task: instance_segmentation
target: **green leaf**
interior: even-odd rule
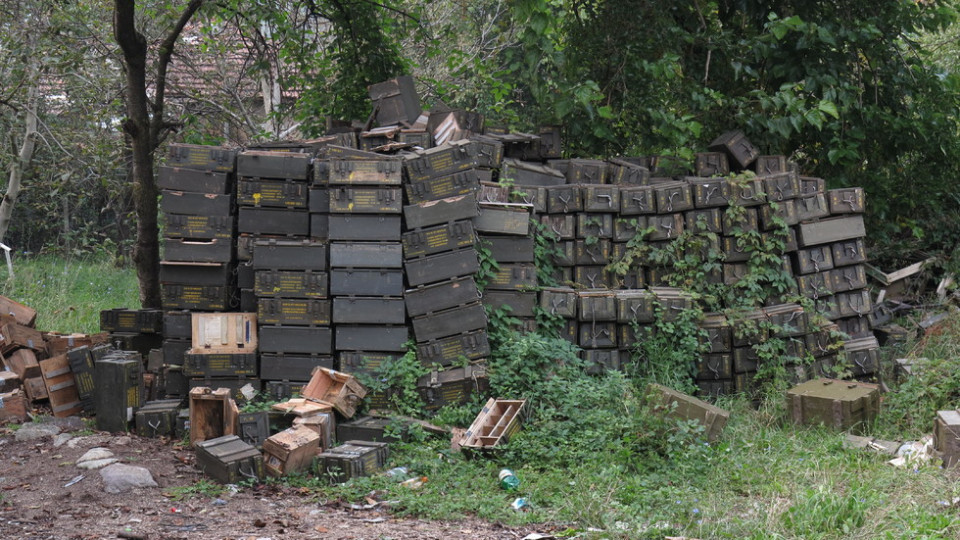
[[[826,100],[820,100],[818,107],[819,110],[831,116],[836,119],[839,119],[840,117],[837,107],[832,101]]]

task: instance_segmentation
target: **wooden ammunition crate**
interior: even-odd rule
[[[400,188],[359,188],[337,187],[329,190],[329,212],[335,214],[400,214],[402,210],[402,192]]]
[[[865,210],[865,197],[863,188],[859,187],[853,187],[828,190],[826,193],[829,203],[830,215],[853,214],[862,214]]]
[[[810,223],[801,223],[798,228],[798,240],[800,247],[806,247],[814,245],[826,244],[848,240],[852,240],[864,237],[866,233],[862,214],[832,218]]]
[[[474,302],[481,298],[473,276],[468,276],[453,279],[446,281],[413,289],[408,289],[404,294],[404,299],[408,315],[414,317]]]
[[[583,290],[577,292],[578,304],[578,320],[583,322],[604,321],[617,321],[617,299],[614,291],[604,290]]]
[[[353,416],[359,403],[367,393],[367,389],[356,380],[352,375],[325,368],[319,367],[314,369],[310,381],[301,394],[308,399],[321,401],[329,404],[344,416],[348,418]]]
[[[338,354],[339,370],[352,374],[361,373],[378,378],[381,367],[386,363],[397,361],[403,356],[402,354],[382,352],[350,351],[343,351]]]
[[[478,360],[490,356],[491,350],[486,329],[478,330],[427,342],[417,344],[417,356],[421,363],[428,367],[435,365],[448,366],[464,357],[470,360]]]
[[[643,186],[620,186],[620,215],[645,215],[656,214],[657,209],[656,204],[656,197],[654,193],[654,187],[650,185]]]
[[[0,296],[0,314],[10,316],[14,319],[15,322],[21,325],[29,327],[33,327],[37,314],[36,310],[19,303],[4,296]]]
[[[653,185],[658,212],[663,214],[686,211],[694,208],[693,197],[693,193],[691,187],[687,182],[681,181],[666,181],[662,182],[654,182]]]
[[[365,416],[350,422],[341,423],[336,426],[336,439],[342,441],[356,441],[379,442],[387,443],[404,441],[408,438],[403,430],[404,425],[400,422],[385,418]]]
[[[430,201],[404,206],[403,211],[404,220],[408,229],[417,229],[454,221],[474,218],[480,214],[476,194],[470,194]]]
[[[576,291],[571,288],[543,288],[540,292],[540,308],[550,315],[569,319],[573,319],[577,317],[577,304],[578,306]]]
[[[488,289],[505,290],[528,290],[535,289],[538,283],[536,269],[535,265],[526,263],[499,264],[499,266],[490,278],[487,287]]]
[[[943,410],[938,412],[934,421],[933,437],[934,447],[943,461],[943,466],[949,468],[955,466],[960,460],[960,411],[954,410]]]
[[[266,235],[287,235],[308,236],[310,232],[309,214],[306,209],[249,207],[239,207],[237,231],[241,233],[248,233]]]
[[[410,286],[417,286],[441,281],[457,277],[473,275],[479,268],[479,262],[476,251],[472,248],[467,248],[406,261],[405,266],[407,281]]]
[[[412,183],[467,170],[478,166],[480,145],[474,142],[466,140],[459,140],[442,144],[436,147],[417,152],[413,155],[406,158],[403,164],[408,177]]]
[[[581,186],[584,211],[588,212],[609,213],[618,213],[621,209],[619,186],[615,185],[609,185],[585,184]]]
[[[160,210],[167,214],[195,215],[230,216],[235,215],[234,206],[234,196],[230,194],[222,194],[200,193],[166,190],[162,190],[160,205]]]
[[[628,353],[625,353],[618,349],[585,349],[580,352],[580,356],[584,361],[586,365],[585,372],[589,375],[595,375],[610,371],[621,371],[629,357]]]
[[[164,260],[160,264],[160,284],[186,284],[192,286],[206,286],[223,287],[232,285],[234,281],[235,266],[231,263],[215,262],[181,262]]]
[[[164,190],[185,191],[215,194],[226,194],[231,193],[233,186],[233,176],[225,172],[220,172],[179,167],[160,166],[156,187]]]
[[[254,257],[253,258],[253,270],[278,270],[319,271],[328,269],[328,243],[301,239],[256,238],[253,242]]]
[[[730,171],[726,153],[720,152],[700,152],[694,154],[695,160],[695,174],[700,177],[721,176],[726,176]]]
[[[574,261],[576,265],[605,265],[609,263],[611,259],[611,241],[607,239],[588,240],[577,239],[574,245]]]
[[[260,326],[259,331],[259,348],[261,352],[276,353],[298,353],[331,354],[333,350],[332,345],[332,330],[326,327],[278,326]]]
[[[675,213],[673,214],[663,214],[652,216],[648,216],[647,221],[648,228],[652,229],[646,239],[651,241],[668,240],[674,240],[684,231],[685,223],[684,213]]]
[[[488,203],[480,203],[479,208],[479,215],[473,219],[474,229],[481,233],[527,236],[530,231],[531,205],[519,203],[504,203],[500,204]]]
[[[256,313],[192,313],[191,330],[193,354],[214,353],[230,353],[255,352],[257,348],[257,324]]]
[[[560,185],[546,188],[547,194],[547,212],[557,214],[569,214],[584,211],[583,197],[583,193],[579,185]]]
[[[39,361],[39,365],[52,411],[55,417],[65,417],[80,414],[83,409],[79,396],[75,379],[70,367],[66,354],[62,354],[51,358]]]
[[[549,166],[508,158],[503,161],[501,168],[500,178],[513,180],[514,185],[527,186],[555,186],[568,183],[567,180],[559,170]]]
[[[136,412],[135,419],[136,433],[142,437],[175,437],[176,420],[183,403],[179,398],[166,400],[148,401]]]
[[[373,103],[378,124],[383,126],[415,123],[421,112],[419,97],[416,91],[413,77],[406,75],[368,86],[368,95]]]
[[[257,448],[261,448],[264,440],[270,436],[269,415],[268,411],[257,411],[253,412],[239,413],[237,420],[237,436],[244,442]]]
[[[360,268],[346,269],[333,268],[330,272],[330,294],[334,296],[389,296],[398,297],[403,294],[403,271],[399,269],[364,269]],[[476,254],[472,255],[476,260]]]
[[[264,178],[295,180],[307,180],[309,176],[309,169],[311,161],[311,155],[304,153],[248,150],[239,153],[237,157],[237,166],[236,171],[238,176]]]
[[[275,298],[260,298],[258,305],[257,319],[261,325],[327,326],[331,324],[331,300],[309,299]]]
[[[408,182],[404,186],[408,201],[413,204],[472,194],[480,189],[480,172],[474,169],[464,171],[439,177],[427,179],[419,182]]]
[[[614,220],[612,214],[605,214],[595,213],[591,214],[585,213],[580,213],[576,215],[577,231],[576,237],[581,239],[604,238],[612,238],[613,234],[613,224]]]
[[[402,179],[402,162],[398,159],[380,155],[380,159],[375,160],[355,159],[329,159],[329,185],[365,185],[388,186],[400,186]]]
[[[173,238],[167,238],[164,242],[164,257],[166,261],[220,263],[228,263],[233,261],[235,256],[235,248],[229,239],[217,238],[209,240],[189,240]]]
[[[137,353],[114,352],[95,362],[95,375],[94,380],[97,429],[104,431],[117,432],[127,431],[129,424],[133,420],[135,411],[142,405],[144,393],[142,370],[142,361]]]
[[[166,164],[171,166],[202,170],[226,172],[233,172],[236,167],[236,150],[212,146],[198,145],[176,143],[169,146]]]
[[[398,269],[403,267],[403,246],[397,242],[332,242],[330,246],[330,267],[335,268],[361,268]]]
[[[526,205],[531,212],[538,214],[547,212],[547,198],[548,196],[546,187],[530,186],[515,186],[510,189],[508,200],[509,203]]]
[[[464,220],[409,232],[402,234],[403,256],[408,259],[474,246],[476,239],[472,221]]]
[[[339,241],[399,241],[401,237],[400,215],[360,214],[337,214],[328,216],[329,228],[327,235],[330,240]]]
[[[487,323],[486,313],[480,301],[466,305],[435,312],[412,319],[412,327],[414,335],[419,343],[425,342],[476,330],[486,329]]]
[[[243,207],[261,207],[287,209],[308,209],[309,192],[308,185],[304,182],[273,180],[267,180],[256,178],[239,178],[237,192],[237,204]]]
[[[485,290],[482,297],[482,304],[489,310],[505,310],[510,316],[517,317],[534,317],[537,303],[537,291],[517,291],[495,290]]]
[[[617,326],[615,322],[594,322],[580,322],[579,329],[578,343],[582,348],[589,349],[614,348],[618,346],[617,337]]]
[[[643,185],[648,183],[650,178],[650,172],[648,168],[639,164],[628,161],[624,159],[612,158],[608,160],[608,169],[607,176],[609,183],[624,186],[630,186]]]
[[[700,328],[704,330],[707,336],[701,336],[701,341],[705,341],[709,346],[709,353],[723,353],[730,352],[732,348],[733,334],[732,327],[726,317],[718,313],[706,313],[700,324]]]
[[[242,440],[236,435],[231,434],[197,442],[195,446],[196,452],[196,466],[206,475],[224,484],[235,484],[245,480],[262,480],[266,478],[262,453],[254,446]]]
[[[761,175],[757,177],[762,180],[764,188],[768,201],[778,203],[795,198],[801,195],[801,189],[799,175],[795,172],[787,171],[783,172]]]
[[[686,180],[691,186],[693,201],[696,208],[726,207],[731,199],[732,187],[728,180],[724,178],[687,178]]]
[[[645,324],[654,322],[655,318],[655,310],[654,308],[655,298],[652,293],[646,290],[623,290],[615,293],[617,305],[617,321],[621,323],[627,323],[636,322]]]
[[[192,446],[199,442],[227,435],[234,435],[236,427],[236,418],[239,413],[237,406],[228,388],[219,388],[212,390],[208,387],[193,387],[189,393],[190,427],[190,441]]]
[[[663,408],[663,412],[670,417],[686,420],[696,420],[705,428],[705,435],[710,442],[718,440],[730,416],[729,412],[693,397],[658,384],[651,384],[648,388],[648,399]]]
[[[734,355],[729,353],[709,353],[701,356],[696,365],[696,378],[698,381],[707,380],[722,380],[731,379],[735,376],[733,367]]]
[[[125,332],[158,333],[162,332],[162,310],[148,309],[135,310],[123,308],[116,308],[108,310],[101,310],[100,315],[100,330],[108,332]]]
[[[308,380],[314,368],[319,367],[334,369],[333,356],[328,356],[309,354],[289,354],[261,353],[260,358],[260,364],[259,373],[260,377],[266,380],[281,380],[304,381]]]
[[[839,267],[866,262],[867,258],[863,238],[856,239],[835,243],[829,246],[833,257],[834,266]]]
[[[491,257],[499,263],[519,263],[523,262],[530,263],[534,262],[534,256],[535,242],[532,236],[523,237],[515,236],[480,236],[480,242],[483,247],[489,251]]]
[[[318,475],[329,478],[332,483],[342,483],[351,479],[371,475],[383,469],[386,464],[389,454],[387,442],[378,442],[350,440],[343,444],[325,451],[317,456],[315,470]]]
[[[368,351],[391,352],[401,352],[406,350],[406,343],[409,338],[408,327],[399,325],[350,325],[340,324],[335,327],[335,342],[337,351]]]
[[[183,373],[189,377],[229,377],[256,376],[258,373],[257,352],[231,353],[209,353],[202,349],[193,349],[184,356]]]
[[[334,324],[403,324],[405,320],[405,306],[403,297],[333,297],[332,320]]]
[[[329,275],[325,272],[287,270],[289,271],[273,270],[261,270],[255,272],[253,291],[259,297],[317,298],[326,298],[328,294]]]
[[[418,379],[418,389],[426,410],[436,410],[447,405],[464,403],[470,399],[474,392],[482,394],[489,390],[489,380],[485,363],[474,363],[465,367],[449,368],[442,371],[434,371]]]
[[[786,392],[788,416],[795,424],[822,424],[836,429],[861,431],[879,415],[880,401],[880,393],[877,385],[830,379],[818,379],[799,384]]]
[[[830,246],[815,246],[809,248],[801,249],[791,254],[792,263],[797,274],[806,274],[819,272],[834,269],[834,262]]]
[[[742,131],[736,130],[723,133],[719,136],[708,145],[708,150],[726,153],[731,160],[731,164],[738,169],[745,169],[756,160],[760,153],[756,147],[748,140]]]
[[[786,226],[791,226],[796,225],[799,221],[797,214],[794,200],[791,199],[760,206],[760,219],[761,229],[765,231],[772,231],[781,229],[781,223]]]
[[[848,340],[844,343],[843,350],[852,375],[855,377],[860,377],[872,375],[879,373],[880,369],[880,355],[879,344],[876,337],[872,336]]]
[[[487,450],[508,442],[509,438],[519,431],[522,422],[526,400],[514,400],[490,398],[467,430],[460,442],[461,448],[479,451]]]
[[[273,476],[280,476],[309,469],[320,450],[320,434],[306,426],[295,426],[268,437],[263,443],[264,467],[267,473]]]
[[[41,376],[40,367],[37,360],[36,352],[33,349],[19,349],[3,354],[3,364],[6,369],[13,372],[22,380]]]
[[[37,352],[45,350],[45,343],[41,333],[33,328],[22,325],[15,322],[9,322],[0,327],[0,353],[5,355],[18,348],[27,348]],[[24,374],[18,373],[22,378]]]

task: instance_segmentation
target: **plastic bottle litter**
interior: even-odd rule
[[[530,510],[530,505],[528,499],[524,498],[516,498],[511,504],[511,506],[514,510],[526,512]]]
[[[396,467],[389,470],[384,473],[391,477],[406,477],[409,473],[409,467]]]
[[[428,477],[422,476],[424,477],[415,477],[401,482],[401,486],[402,485],[410,489],[417,489],[421,487],[428,481]]]
[[[502,469],[499,474],[500,487],[505,490],[516,490],[520,484],[520,480],[511,469]]]

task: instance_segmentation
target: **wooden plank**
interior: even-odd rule
[[[12,316],[18,324],[30,327],[34,325],[37,314],[36,310],[24,305],[4,296],[0,296],[0,314]]]
[[[39,362],[40,369],[54,415],[58,417],[66,417],[79,414],[83,411],[73,373],[70,368],[66,354],[62,354]]]

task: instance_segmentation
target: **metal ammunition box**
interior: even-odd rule
[[[511,263],[534,262],[535,239],[531,236],[522,237],[516,236],[480,236],[480,245],[489,251],[490,256],[499,263]]]
[[[647,228],[647,220],[646,216],[635,216],[626,218],[615,218],[614,223],[613,242],[628,242],[634,239],[639,234]],[[616,253],[611,247],[611,255],[615,258],[623,255]]]
[[[480,188],[480,173],[476,168],[435,178],[431,178],[416,182],[409,182],[404,185],[408,201],[412,204],[466,195],[477,192]]]
[[[859,290],[840,293],[833,296],[817,300],[817,308],[826,315],[828,319],[834,320],[846,317],[851,317],[856,316],[866,318],[872,309],[872,302],[868,291],[863,289]]]
[[[599,239],[595,241],[581,239],[575,241],[575,264],[580,265],[604,265],[609,263],[611,259],[611,244],[610,240],[604,239]]]
[[[613,215],[596,213],[592,214],[584,213],[579,213],[577,216],[577,238],[585,239],[590,238],[612,238],[613,234]]]
[[[577,316],[578,320],[583,322],[606,321],[618,321],[617,297],[613,291],[605,290],[591,291],[593,290],[582,290],[577,293],[577,299],[578,303]]]
[[[600,348],[617,348],[617,325],[613,322],[581,322],[579,325],[579,333],[578,342],[581,347],[593,349]]]
[[[334,369],[333,357],[329,356],[311,354],[263,353],[260,357],[260,366],[259,377],[265,380],[280,380],[309,381],[314,368],[319,367]]]
[[[576,291],[571,288],[543,288],[540,293],[540,307],[547,313],[552,316],[556,316],[571,319],[577,317],[577,298]]]
[[[725,380],[734,378],[733,361],[733,355],[728,353],[722,354],[713,353],[702,355],[696,365],[696,378],[698,381],[705,380]]]
[[[768,201],[773,202],[780,202],[801,196],[801,189],[799,176],[794,172],[784,172],[766,175],[756,177],[762,181]]]
[[[423,366],[431,366],[435,364],[443,366],[447,366],[462,359],[475,360],[486,358],[491,352],[486,329],[482,329],[436,340],[417,344],[417,356]]]
[[[561,185],[546,188],[547,194],[547,212],[565,214],[584,211],[581,185]]]
[[[317,475],[328,479],[332,483],[342,483],[354,478],[369,476],[382,470],[386,464],[388,457],[388,448],[386,442],[375,442],[351,440],[344,444],[321,453],[316,458],[315,468]]]
[[[273,400],[280,401],[286,400],[292,397],[301,395],[303,389],[308,383],[305,381],[264,381],[263,386],[263,391],[264,395]]]
[[[414,335],[419,343],[456,335],[476,330],[486,329],[487,321],[485,310],[480,302],[448,309],[413,318],[412,325]]]
[[[473,225],[475,230],[481,233],[486,233],[527,236],[530,229],[530,216],[531,206],[526,204],[500,204],[480,203],[479,208],[479,215],[473,219]]]
[[[390,125],[398,125],[404,123],[413,124],[421,114],[421,108],[413,77],[408,75],[405,75],[368,86],[368,94],[374,106],[375,117],[379,125],[385,126]]]
[[[547,205],[548,195],[546,187],[530,186],[514,186],[509,193],[508,202],[516,204],[522,204],[528,206],[528,210],[534,213],[543,213],[547,211]],[[481,216],[483,212],[481,208]]]
[[[777,222],[780,220],[783,226],[790,226],[795,225],[799,222],[796,212],[795,201],[791,199],[760,206],[760,220],[761,228],[766,231],[774,230],[781,227],[781,223]]]
[[[695,159],[694,168],[695,166],[695,174],[700,177],[725,176],[729,174],[730,170],[726,154],[722,152],[701,152],[694,155]]]
[[[545,229],[547,234],[555,236],[559,240],[573,240],[576,236],[576,230],[577,216],[571,215],[544,215],[540,217],[541,223]]]
[[[461,404],[469,400],[474,393],[483,394],[489,390],[489,380],[487,374],[487,368],[485,363],[477,363],[463,367],[446,369],[442,371],[435,371],[418,379],[418,390],[424,403],[425,409],[433,411],[447,405]]]
[[[481,298],[473,276],[467,276],[451,279],[451,280],[413,289],[408,289],[404,294],[404,298],[408,315],[414,317],[474,302]]]
[[[474,218],[480,215],[476,194],[465,195],[404,206],[403,211],[404,220],[408,229],[416,229],[449,222]]]
[[[258,330],[259,349],[263,353],[275,353],[279,354],[292,353],[299,353],[303,354],[312,353],[326,355],[333,353],[332,340],[332,329],[325,327],[279,326],[260,326]]]
[[[407,259],[474,246],[476,238],[472,222],[468,220],[464,220],[409,232],[402,235],[403,255]]]
[[[764,189],[763,181],[759,178],[752,178],[748,179],[739,179],[735,181],[730,181],[730,205],[747,207],[758,206],[767,203],[767,198]]]
[[[620,199],[619,186],[613,185],[583,184],[581,187],[584,210],[588,212],[601,212],[618,213],[621,207]]]
[[[807,297],[816,299],[820,297],[832,294],[834,287],[831,274],[824,272],[814,273],[802,275],[796,277],[800,293]]]
[[[826,219],[816,222],[808,223],[801,223],[798,228],[798,242],[801,247],[832,243],[864,237],[866,233],[862,214]]]
[[[96,389],[95,402],[97,429],[102,431],[117,432],[127,431],[129,424],[133,419],[135,411],[142,406],[144,394],[142,372],[142,361],[139,354],[118,351],[109,354],[95,362],[94,384]]]
[[[500,265],[494,271],[486,287],[487,289],[506,290],[526,290],[535,289],[538,283],[535,265],[527,263],[505,263]]]
[[[514,185],[525,186],[540,186],[544,187],[562,185],[568,183],[564,175],[555,168],[537,163],[527,162],[511,159],[504,159],[501,167],[500,178],[512,180]]]
[[[308,299],[276,298],[261,298],[258,303],[257,321],[262,325],[326,326],[331,324],[331,304],[330,300]]]
[[[759,231],[759,221],[758,212],[753,208],[743,208],[736,212],[725,211],[722,217],[722,230],[724,235],[731,236],[740,232]]]
[[[826,194],[829,201],[830,214],[833,215],[864,213],[865,209],[865,198],[863,188],[859,187],[828,190]]]
[[[880,363],[879,344],[874,336],[870,336],[849,340],[845,343],[843,348],[847,362],[850,367],[851,374],[855,377],[867,376],[879,373],[880,369]]]
[[[404,299],[399,297],[334,297],[333,302],[333,323],[338,324],[404,324],[405,318]]]
[[[175,238],[205,240],[210,239],[222,239],[229,240],[236,234],[235,227],[236,221],[235,216],[205,216],[170,214],[164,214],[162,219],[166,222],[163,231],[165,238]]]
[[[244,206],[303,209],[308,207],[308,189],[307,184],[300,182],[286,181],[264,180],[249,178],[240,178],[238,182],[237,195],[237,204]]]
[[[590,375],[602,373],[608,371],[618,371],[622,369],[628,358],[616,349],[586,349],[581,351],[580,355],[586,364],[586,373]]]
[[[182,405],[182,401],[178,399],[148,401],[135,413],[135,425],[137,434],[142,437],[175,437],[176,419]]]
[[[268,411],[258,411],[254,412],[242,412],[237,415],[237,436],[242,440],[248,444],[258,448],[262,447],[263,441],[270,436],[269,415]]]
[[[616,278],[614,274],[608,271],[605,266],[576,266],[574,269],[574,275],[573,279],[574,283],[587,288],[612,288],[616,286]]]
[[[830,246],[816,246],[810,248],[802,249],[795,252],[791,256],[797,274],[804,274],[815,273],[832,269],[834,265],[832,254]]]
[[[256,376],[258,372],[257,353],[231,353],[197,354],[189,352],[184,355],[183,374],[189,377],[227,377]]]
[[[391,296],[398,297],[403,294],[403,271],[399,269],[331,269],[330,274],[330,294],[334,296]]]
[[[608,160],[608,171],[607,176],[609,183],[624,186],[631,186],[644,185],[649,183],[650,173],[649,169],[644,166],[621,159],[614,158]]]
[[[329,245],[330,253],[330,268],[362,268],[397,269],[403,267],[402,244],[395,242],[334,242]]]
[[[233,189],[233,177],[225,172],[219,172],[178,167],[161,166],[157,181],[157,187],[164,190],[181,191],[216,194],[230,194]]]
[[[218,147],[175,143],[169,146],[166,164],[170,166],[210,171],[233,172],[236,166],[236,150]]]
[[[254,250],[253,269],[258,270],[309,270],[314,271],[327,269],[328,247],[327,243],[301,239],[271,239],[259,238],[253,241]]]
[[[197,442],[195,446],[196,452],[196,465],[208,476],[225,484],[235,484],[245,480],[261,480],[266,478],[263,461],[263,455],[256,447],[242,440],[236,435],[226,435]]]
[[[254,293],[259,297],[319,298],[326,298],[328,294],[328,276],[327,272],[298,271],[260,270],[255,273]]]
[[[830,247],[835,268],[865,262],[867,259],[863,238],[857,238],[859,239],[849,240],[832,244]]]
[[[652,228],[646,239],[651,241],[676,239],[684,230],[685,220],[683,213],[675,213],[673,214],[664,214],[652,216],[648,216],[647,221],[648,228]]]
[[[233,261],[235,252],[233,244],[228,239],[196,240],[188,240],[167,238],[164,242],[164,257],[165,261],[227,263]]]
[[[310,154],[289,152],[253,151],[245,151],[239,153],[237,157],[237,175],[245,177],[268,178],[294,180],[307,180],[309,176],[309,170],[311,159]]]
[[[830,282],[834,292],[845,292],[866,287],[867,283],[866,273],[863,265],[854,265],[838,268],[830,271]]]
[[[108,332],[129,332],[152,333],[161,333],[163,326],[163,311],[155,309],[141,309],[137,310],[121,308],[102,310],[100,314],[100,330]]]
[[[694,205],[697,208],[727,207],[731,198],[732,187],[728,180],[724,178],[691,178],[689,177],[685,179],[691,186]]]
[[[486,308],[494,310],[503,309],[511,316],[516,317],[535,317],[535,312],[534,308],[537,304],[537,291],[531,291],[524,292],[520,291],[488,290],[483,293],[482,303]]]
[[[607,181],[607,163],[601,160],[587,159],[569,159],[565,172],[567,183],[572,184],[605,184]]]
[[[231,309],[237,300],[233,286],[199,286],[171,283],[161,283],[161,302],[163,309],[168,310],[182,309],[216,311]]]
[[[788,415],[796,424],[824,424],[830,427],[843,430],[852,429],[856,431],[862,430],[879,414],[880,404],[880,392],[876,385],[828,379],[819,379],[803,383],[787,391],[787,403]]]
[[[402,210],[402,193],[400,188],[359,188],[337,187],[329,190],[330,207],[329,212],[335,214],[400,214]]]
[[[337,325],[335,329],[336,349],[340,351],[371,351],[404,352],[409,335],[407,326],[363,325]]]
[[[742,131],[736,130],[723,133],[715,139],[707,146],[710,151],[724,152],[730,157],[732,165],[740,169],[745,169],[759,157],[759,151],[746,137]]]
[[[401,236],[401,220],[399,215],[348,214],[329,215],[329,225],[328,236],[330,240],[337,241],[399,241]]]
[[[680,212],[694,208],[693,197],[691,186],[687,183],[682,181],[672,181],[654,182],[653,185],[657,208],[659,213],[665,213]]]
[[[657,210],[657,200],[655,195],[653,186],[646,185],[642,186],[620,186],[620,215],[644,215],[655,214]]]
[[[407,281],[409,285],[413,287],[429,283],[437,282],[456,277],[472,275],[479,269],[479,263],[476,251],[472,248],[468,248],[406,261],[405,266]]]
[[[761,176],[784,172],[788,172],[787,160],[785,155],[762,155],[757,157],[757,159],[754,164],[757,175]]]
[[[707,209],[690,210],[684,213],[686,230],[704,232],[710,232],[718,234],[722,232],[721,216],[722,216],[721,210],[717,208],[705,208]]]
[[[329,213],[330,209],[330,189],[326,188],[311,188],[308,192],[308,210],[312,213]]]
[[[830,215],[826,197],[823,193],[816,193],[809,195],[803,195],[795,201],[795,209],[798,222],[808,221],[824,217]]]
[[[400,186],[402,178],[402,163],[399,159],[391,158],[378,154],[379,159],[375,160],[359,159],[348,159],[331,158],[328,163],[329,172],[327,181],[329,185],[366,185],[389,186]]]
[[[234,214],[234,198],[232,194],[220,194],[200,193],[166,190],[162,190],[160,208],[162,212],[170,214],[214,216],[230,216]]]
[[[309,214],[307,210],[299,210],[283,208],[273,208],[241,207],[238,212],[238,220],[237,231],[243,233],[274,235],[289,235],[308,236],[310,232]]]

